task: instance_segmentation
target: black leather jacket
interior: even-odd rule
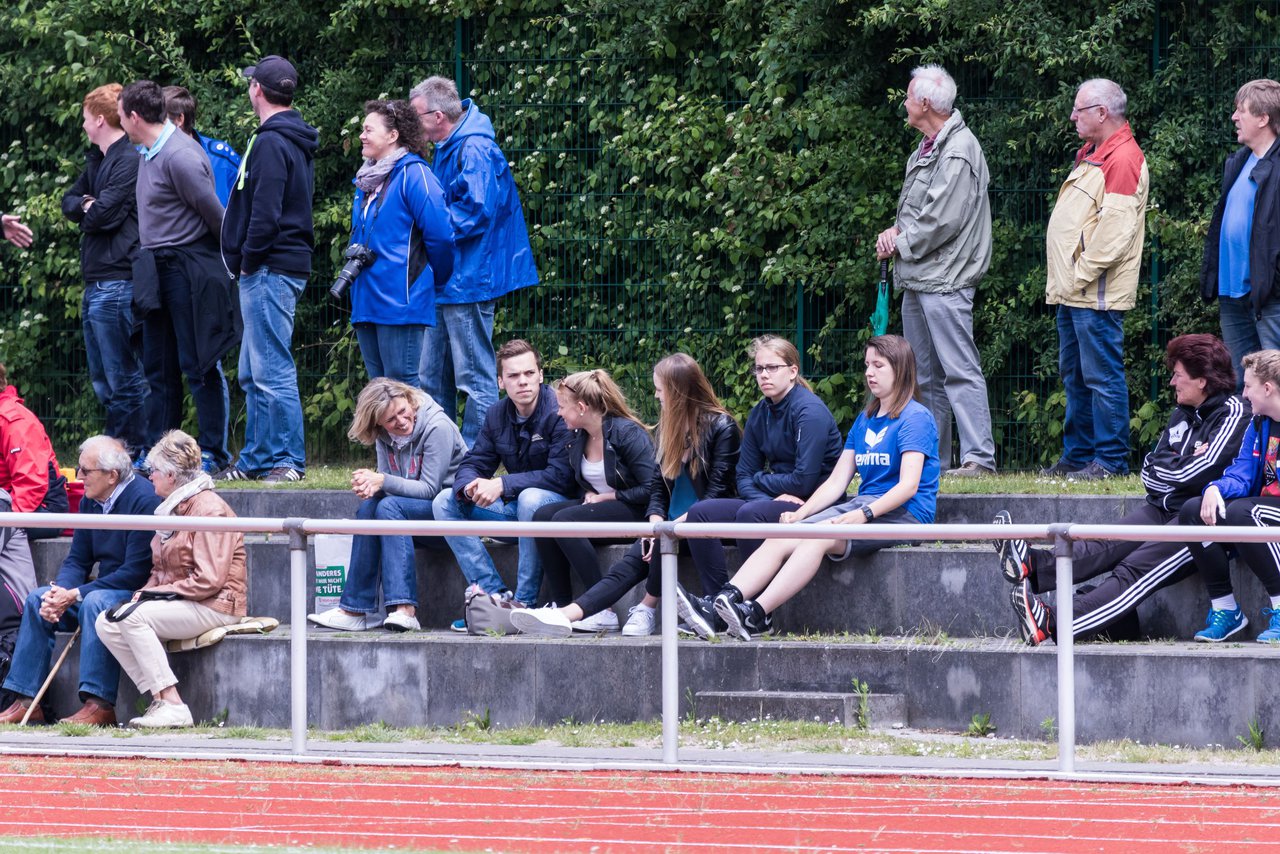
[[[714,413],[710,427],[705,433],[698,449],[699,469],[697,477],[693,478],[693,488],[699,500],[732,497],[736,494],[735,477],[742,436],[739,426],[731,416],[723,413]],[[652,516],[667,517],[673,485],[673,481],[664,477],[660,469],[656,467],[649,488],[649,501],[645,519]]]
[[[653,443],[648,431],[630,419],[607,415],[603,423],[605,479],[615,493],[616,499],[629,505],[639,513],[644,508],[649,496],[649,483],[657,470]],[[593,491],[590,485],[582,476],[581,465],[588,436],[586,430],[578,429],[571,432],[567,454],[573,475],[584,494]]]

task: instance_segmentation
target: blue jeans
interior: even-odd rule
[[[473,446],[483,425],[488,409],[498,400],[496,359],[493,345],[494,301],[436,306],[436,326],[426,329],[419,370],[420,385],[443,409],[448,417],[456,420],[458,392],[465,394],[467,399],[461,433],[469,448]]]
[[[149,420],[147,442],[153,445],[165,431],[181,426],[183,394],[181,377],[185,376],[197,410],[197,441],[202,451],[211,454],[214,463],[221,468],[231,462],[226,447],[228,428],[229,395],[220,360],[203,373],[199,373],[199,359],[195,342],[200,333],[192,299],[192,287],[178,265],[158,260],[157,267],[162,308],[148,313],[143,321],[144,366],[149,384],[148,416]]]
[[[131,281],[112,280],[86,283],[81,308],[82,328],[91,383],[97,398],[106,410],[105,434],[119,438],[133,456],[142,450],[146,439],[146,411],[147,385],[142,363],[141,337],[134,325],[132,307],[133,290]]]
[[[1230,352],[1237,379],[1237,392],[1243,388],[1243,372],[1241,361],[1245,355],[1263,349],[1280,349],[1280,299],[1274,299],[1262,306],[1261,317],[1256,317],[1251,302],[1251,296],[1247,294],[1241,297],[1219,297],[1220,323],[1223,341]]]
[[[353,613],[369,614],[376,610],[378,585],[382,587],[384,603],[388,608],[405,604],[417,606],[417,582],[413,538],[409,536],[356,535],[353,539],[350,563],[339,607]],[[384,494],[363,501],[358,508],[357,520],[415,521],[432,520],[432,504],[429,500]]]
[[[369,378],[386,377],[412,385],[418,385],[418,366],[422,353],[424,325],[419,324],[400,326],[360,322],[355,325],[356,336]]]
[[[532,521],[535,510],[546,505],[567,500],[563,495],[537,488],[526,488],[519,493],[515,502],[507,503],[500,500],[483,509],[469,502],[458,502],[451,487],[439,493],[433,503],[434,518],[439,521]],[[496,570],[491,557],[479,537],[447,536],[446,540],[468,582],[477,585],[488,594],[502,592],[506,587]],[[531,608],[537,602],[542,580],[542,568],[535,537],[518,538],[517,600]]]
[[[1129,401],[1123,357],[1123,312],[1077,308],[1060,305],[1056,314],[1060,348],[1059,363],[1066,394],[1063,461],[1075,468],[1082,468],[1095,460],[1109,472],[1120,474],[1128,473],[1129,437]]]
[[[26,598],[21,626],[9,673],[3,684],[4,688],[25,697],[34,697],[50,671],[50,662],[55,643],[55,632],[73,632],[77,626],[81,629],[79,668],[79,690],[82,699],[90,695],[115,705],[120,678],[120,666],[98,637],[95,624],[99,614],[129,600],[134,592],[130,590],[94,590],[85,596],[83,603],[71,605],[56,625],[46,622],[39,614],[42,595],[51,589],[47,585],[33,590]]]
[[[305,280],[276,273],[265,267],[240,278],[240,303],[244,327],[238,366],[238,380],[246,397],[246,435],[237,466],[250,474],[266,472],[276,467],[286,467],[305,472],[303,414],[298,391],[297,372],[291,351],[296,302],[305,287]]]

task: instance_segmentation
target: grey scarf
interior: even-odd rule
[[[379,160],[367,159],[357,172],[355,183],[358,188],[368,194],[378,189],[385,181],[399,160],[408,154],[408,150],[402,147],[398,147],[385,157]]]

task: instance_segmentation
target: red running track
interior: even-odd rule
[[[619,772],[560,772],[446,768],[395,768],[191,761],[0,758],[0,836],[96,837],[226,845],[310,845],[349,849],[490,850],[509,852],[681,851],[710,848],[727,851],[1039,852],[1236,851],[1280,840],[1280,790],[1263,788],[898,778],[868,778]]]

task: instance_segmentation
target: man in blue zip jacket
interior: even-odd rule
[[[566,500],[577,489],[568,458],[569,430],[559,415],[556,393],[544,383],[540,353],[525,340],[514,339],[503,345],[496,354],[500,386],[508,396],[490,407],[479,435],[458,469],[452,488],[442,491],[433,501],[433,517],[438,521],[531,521],[536,510],[545,505]],[[490,594],[504,592],[505,587],[479,537],[445,537],[469,583]],[[542,581],[541,563],[534,538],[519,538],[516,600],[526,606],[535,605]],[[465,621],[457,621],[454,630],[466,631]],[[500,466],[506,471],[502,476],[495,476]]]
[[[81,529],[75,531],[70,550],[51,585],[34,589],[27,596],[11,667],[2,687],[19,698],[0,714],[0,723],[11,724],[20,722],[49,672],[56,632],[80,629],[79,690],[83,708],[64,721],[107,727],[116,724],[114,709],[120,675],[119,665],[97,636],[94,624],[99,614],[125,602],[146,583],[152,567],[151,531]],[[147,478],[134,474],[129,454],[118,440],[105,436],[94,436],[82,443],[77,466],[86,488],[79,512],[86,514],[152,515],[160,502]],[[30,722],[44,722],[43,710],[38,707],[31,712]],[[96,565],[97,578],[89,580]]]
[[[436,294],[437,325],[426,330],[420,369],[420,385],[450,416],[456,416],[458,391],[467,396],[461,433],[469,446],[475,442],[490,406],[497,400],[497,371],[492,341],[495,301],[510,292],[539,282],[518,192],[505,155],[497,144],[491,120],[468,99],[461,101],[454,81],[432,76],[413,88],[409,96],[428,138],[436,145],[431,169],[443,187],[456,245],[454,270],[450,279]]]
[[[291,350],[296,305],[311,271],[314,236],[313,218],[314,156],[318,146],[318,132],[291,107],[299,76],[291,62],[279,56],[268,56],[242,73],[249,79],[248,98],[260,124],[247,145],[226,209],[221,232],[222,255],[228,270],[240,277],[239,301],[244,326],[238,366],[238,379],[246,398],[246,435],[237,463],[221,474],[225,480],[259,479],[268,485],[302,481],[306,470],[303,417],[294,359]]]

